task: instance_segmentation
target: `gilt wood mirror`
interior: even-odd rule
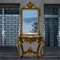
[[[36,6],[30,2],[21,9],[20,10],[21,19],[20,24],[21,24],[20,27],[20,34],[22,35],[27,34],[31,35],[32,33],[32,35],[36,34],[40,34],[40,22],[39,18],[40,14],[40,9]]]

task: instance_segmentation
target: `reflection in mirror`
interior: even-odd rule
[[[38,26],[37,28],[38,20],[38,11],[36,10],[23,10],[22,15],[22,19],[23,29],[23,33],[37,33],[37,30]]]

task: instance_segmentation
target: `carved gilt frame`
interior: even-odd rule
[[[28,35],[35,34],[40,35],[40,9],[35,5],[30,2],[22,8],[20,10],[20,17],[21,15],[20,24],[20,36],[26,34],[30,34]],[[23,30],[22,26],[23,28],[22,23],[23,25],[22,19],[23,21],[22,16],[23,18],[22,14],[23,10],[37,10],[38,14],[37,12],[38,16],[38,24],[37,29],[37,33],[29,33],[31,32],[27,33],[23,33],[23,31],[22,28]]]

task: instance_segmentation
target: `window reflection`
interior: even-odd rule
[[[2,14],[2,8],[0,8],[0,14]]]
[[[19,8],[17,7],[15,8],[4,8],[4,14],[19,14]]]
[[[33,32],[37,32],[37,28],[38,16],[38,11],[36,10],[23,10],[23,14],[22,12],[23,16],[22,15],[23,19],[22,17],[23,21],[23,32],[25,33],[28,32],[26,33]]]

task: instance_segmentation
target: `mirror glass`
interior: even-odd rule
[[[38,10],[23,10],[22,13],[22,27],[23,33],[37,33],[37,27],[38,29],[37,23],[38,25]]]

